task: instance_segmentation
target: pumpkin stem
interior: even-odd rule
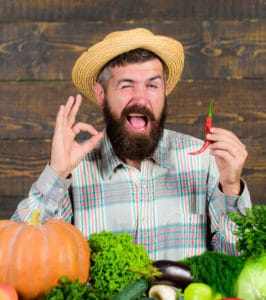
[[[40,221],[39,220],[40,214],[40,210],[38,209],[34,209],[33,213],[32,214],[28,223],[31,225],[41,225]]]

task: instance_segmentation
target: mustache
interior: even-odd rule
[[[129,107],[126,107],[122,110],[121,115],[122,118],[127,118],[128,115],[133,113],[140,114],[149,119],[152,121],[155,121],[155,117],[153,113],[146,107],[138,105],[133,105]]]

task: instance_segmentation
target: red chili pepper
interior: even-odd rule
[[[205,132],[206,134],[210,133],[210,129],[212,125],[212,113],[213,99],[211,99],[210,102],[208,112],[205,121]],[[206,139],[202,147],[198,150],[194,152],[191,152],[188,154],[195,155],[199,154],[205,151],[210,143],[212,142]]]

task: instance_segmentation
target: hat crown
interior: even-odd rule
[[[149,35],[150,36],[154,34],[150,31],[144,28],[135,28],[135,29],[119,31],[112,32],[105,36],[104,40],[108,40],[112,39],[121,38],[125,37],[128,38],[128,36],[133,36],[135,37],[141,35],[141,36],[145,35],[145,36]]]
[[[128,30],[112,32],[105,36],[103,40],[92,46],[77,59],[72,71],[72,77],[74,85],[78,88],[78,90],[94,102],[98,102],[97,101],[94,91],[94,86],[100,71],[109,61],[121,54],[135,49],[142,48],[152,52],[162,59],[167,67],[168,72],[166,82],[166,95],[170,94],[179,80],[184,66],[184,54],[183,47],[179,41],[169,37],[160,35],[156,35],[147,29],[145,28],[139,27],[137,28]]]

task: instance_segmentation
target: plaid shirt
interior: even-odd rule
[[[88,239],[91,233],[107,230],[115,233],[128,232],[134,236],[134,241],[143,245],[147,250],[152,259],[171,259],[175,260],[194,255],[199,255],[207,249],[211,238],[212,247],[216,250],[230,254],[236,254],[234,230],[234,225],[225,212],[238,211],[244,212],[245,207],[251,207],[251,203],[248,190],[244,182],[244,189],[241,196],[227,196],[218,189],[219,175],[214,158],[206,151],[200,155],[192,156],[187,153],[193,151],[202,145],[202,141],[186,135],[165,129],[162,139],[152,157],[142,162],[140,171],[124,163],[116,156],[106,134],[96,149],[89,153],[73,171],[70,179],[63,180],[53,172],[48,164],[37,181],[30,190],[29,197],[21,202],[12,218],[21,221],[26,221],[30,216],[34,208],[40,208],[43,221],[56,216],[70,222],[74,217],[74,223]],[[71,184],[71,193],[68,192]]]

